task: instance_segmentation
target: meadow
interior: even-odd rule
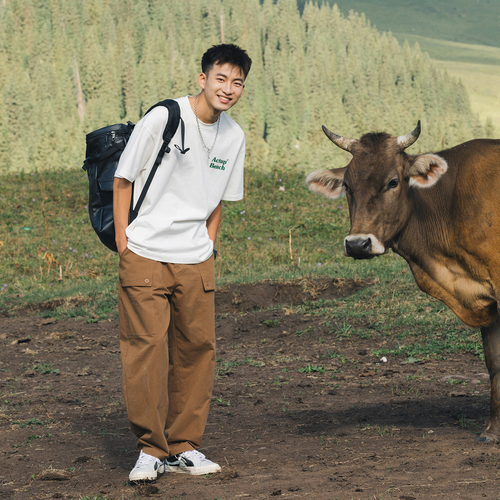
[[[346,16],[352,11],[366,14],[366,18],[381,31],[389,31],[398,36],[398,34],[417,35],[424,37],[468,44],[500,47],[500,40],[498,36],[498,22],[500,14],[500,6],[498,2],[485,0],[420,0],[416,2],[412,0],[327,0],[330,5],[336,4],[341,12]],[[298,5],[302,6],[307,0],[297,0]]]
[[[30,304],[66,298],[70,301],[80,296],[90,296],[92,300],[85,310],[100,317],[109,313],[106,303],[111,291],[116,289],[118,257],[99,242],[90,225],[87,212],[88,183],[84,171],[70,171],[10,174],[2,176],[0,182],[0,228],[1,276],[0,309],[27,308]],[[230,281],[248,281],[314,275],[351,273],[352,263],[342,257],[342,239],[348,228],[348,212],[345,200],[333,204],[309,193],[305,184],[305,172],[298,169],[297,172],[247,172],[245,184],[245,201],[224,204],[221,227],[217,244],[219,255],[216,265],[216,273],[221,284]]]
[[[482,353],[477,335],[471,335],[444,305],[418,291],[405,261],[392,252],[371,261],[354,261],[343,256],[343,239],[349,230],[349,218],[345,197],[333,202],[308,192],[304,181],[306,173],[297,168],[296,172],[247,172],[244,201],[225,204],[217,246],[216,274],[218,288],[230,283],[253,283],[269,280],[284,282],[308,279],[335,278],[356,280],[377,279],[377,285],[338,303],[321,302],[312,306],[311,313],[325,315],[339,314],[347,321],[367,321],[371,324],[383,324],[390,330],[404,331],[414,339],[398,354],[409,356],[443,355],[449,349]],[[116,301],[118,257],[99,242],[90,225],[87,213],[87,180],[84,171],[63,171],[51,173],[11,174],[0,179],[0,257],[0,314],[7,316],[34,314],[56,318],[79,318],[91,322],[117,319]],[[435,329],[439,329],[441,338],[436,340]]]

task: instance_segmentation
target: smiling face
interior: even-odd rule
[[[226,111],[236,104],[243,93],[244,89],[244,76],[240,68],[229,64],[214,64],[207,73],[201,73],[198,80],[200,86],[203,90],[203,94],[208,108],[207,114],[217,117],[222,111]]]

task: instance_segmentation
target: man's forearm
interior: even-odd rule
[[[115,178],[113,188],[113,214],[115,229],[115,239],[120,256],[125,249],[127,245],[126,229],[129,223],[129,214],[132,192],[132,183],[125,179],[119,178]]]
[[[219,203],[210,216],[207,221],[207,229],[209,237],[212,241],[215,248],[215,243],[219,226],[221,215],[221,203]]]

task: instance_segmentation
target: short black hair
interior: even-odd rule
[[[206,51],[201,60],[202,72],[207,75],[215,64],[222,65],[229,64],[240,69],[245,77],[246,78],[250,70],[252,62],[246,51],[233,44],[222,44],[218,45],[215,45]]]

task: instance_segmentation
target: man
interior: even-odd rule
[[[154,480],[162,472],[180,472],[197,475],[221,471],[220,467],[196,450],[201,446],[212,392],[215,357],[214,285],[214,246],[221,214],[221,200],[236,201],[243,198],[243,174],[245,143],[243,131],[225,112],[237,103],[243,93],[245,80],[252,63],[245,51],[232,44],[222,44],[209,49],[202,57],[202,72],[197,79],[202,91],[196,96],[177,98],[185,128],[186,149],[176,148],[181,142],[181,125],[171,141],[171,152],[164,156],[136,219],[128,226],[128,214],[132,195],[136,198],[141,191],[162,144],[162,135],[169,115],[165,107],[155,108],[138,122],[117,167],[114,184],[114,217],[117,247],[120,256],[119,277],[119,314],[124,396],[131,428],[138,438],[139,458],[129,477],[130,481]]]

